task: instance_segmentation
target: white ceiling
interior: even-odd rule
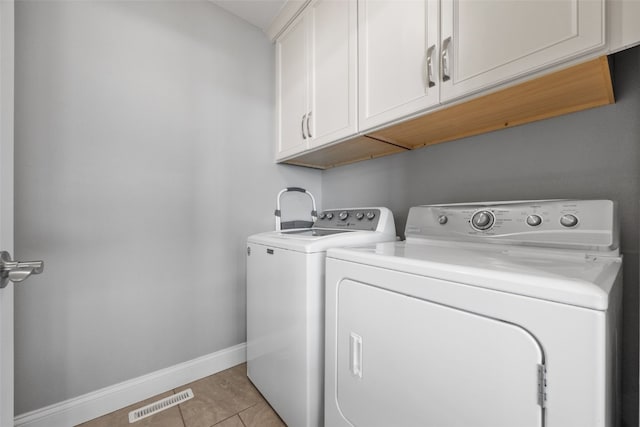
[[[266,32],[270,25],[278,14],[286,2],[286,0],[210,0],[215,4],[259,28]]]

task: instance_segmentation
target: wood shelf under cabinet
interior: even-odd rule
[[[321,169],[326,169],[351,163],[375,158],[406,151],[409,149],[397,146],[390,143],[381,141],[365,136],[360,136],[355,138],[310,152],[306,152],[292,159],[286,160],[283,162],[290,164]]]
[[[568,68],[445,108],[342,142],[310,152],[306,152],[283,162],[303,166],[324,169],[391,154],[434,144],[450,141],[592,108],[615,103],[608,58],[604,56]]]

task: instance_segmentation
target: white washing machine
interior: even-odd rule
[[[622,282],[615,204],[605,200],[580,201],[562,200],[411,207],[406,227],[406,241],[349,249],[330,249],[327,254],[326,317],[325,426],[390,427],[612,427],[618,425],[618,356]]]
[[[321,213],[311,228],[261,233],[249,237],[247,254],[247,355],[248,377],[289,427],[317,427],[323,425],[324,303],[325,259],[327,248],[368,244],[397,240],[392,212],[385,207],[329,210]]]

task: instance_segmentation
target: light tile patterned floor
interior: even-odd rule
[[[285,425],[247,378],[246,373],[246,364],[242,364],[154,397],[82,424],[79,426],[86,427],[242,427],[285,427]],[[183,403],[131,424],[128,420],[128,413],[147,404],[181,391],[190,387],[194,394],[194,398]]]

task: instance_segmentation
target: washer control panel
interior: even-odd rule
[[[575,248],[617,248],[618,240],[618,230],[615,204],[609,200],[544,200],[538,201],[500,202],[424,206],[411,207],[405,231],[406,237],[497,242],[511,244]]]
[[[381,213],[379,208],[357,208],[355,209],[340,209],[323,211],[319,214],[316,222],[314,223],[313,228],[322,228],[341,229],[356,230],[377,231]]]

